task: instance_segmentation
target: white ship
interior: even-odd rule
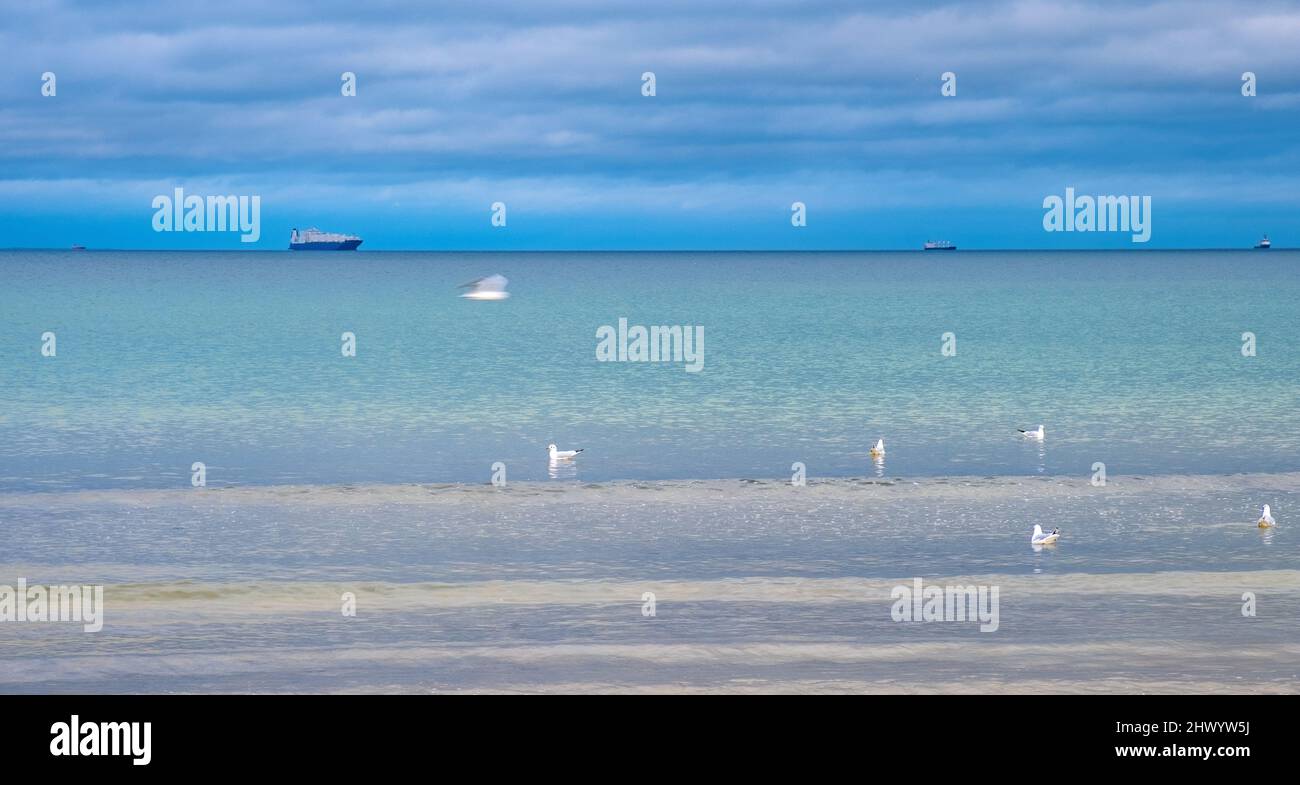
[[[363,242],[362,238],[356,236],[326,232],[313,228],[302,231],[294,228],[291,234],[290,250],[354,250]]]

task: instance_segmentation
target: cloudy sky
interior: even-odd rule
[[[1300,4],[1276,2],[840,2],[832,0],[665,1],[312,2],[63,2],[6,2],[0,29],[0,247],[248,248],[234,234],[153,232],[151,201],[179,186],[192,194],[258,194],[262,204],[262,249],[284,248],[291,226],[361,233],[368,249],[916,248],[926,239],[950,239],[967,248],[1133,248],[1128,234],[1044,233],[1042,199],[1073,185],[1080,193],[1152,196],[1152,248],[1248,246],[1266,231],[1282,246],[1300,246]],[[807,203],[807,228],[791,227],[790,204]],[[507,227],[491,227],[490,204],[507,203]],[[941,73],[956,73],[957,96],[941,96]],[[357,74],[357,96],[340,95],[344,71]],[[1241,95],[1244,71],[1257,74],[1257,97]],[[41,95],[44,72],[56,74],[57,96]],[[640,94],[646,71],[656,74],[656,96]]]

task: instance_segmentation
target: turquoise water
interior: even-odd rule
[[[493,462],[503,461],[511,480],[582,481],[789,476],[792,462],[805,462],[809,476],[1089,475],[1098,460],[1113,474],[1215,474],[1300,470],[1300,252],[1183,252],[503,254],[383,253],[332,254],[0,251],[0,490],[188,487],[192,462],[207,464],[209,485],[488,482]],[[703,325],[704,370],[688,374],[680,363],[597,362],[596,330],[624,318],[641,325]],[[498,271],[511,279],[509,301],[471,302],[457,298],[459,283]],[[544,448],[550,441],[587,450],[576,464],[552,473]],[[866,449],[880,435],[889,445],[884,465],[872,464]],[[1045,443],[1025,442],[1015,428],[1046,424]],[[341,356],[340,333],[357,334],[357,357]],[[57,357],[41,356],[43,332],[57,333]],[[1258,356],[1241,356],[1244,331],[1257,334]],[[955,332],[957,356],[941,355],[941,334]]]
[[[0,692],[318,691],[1295,692],[1298,675],[1300,440],[1300,252],[727,254],[83,253],[0,251],[0,527],[11,534],[0,556],[0,583],[104,586],[104,629],[87,634],[78,623],[5,623]],[[690,374],[681,363],[597,362],[597,330],[623,317],[632,324],[704,326],[704,369]],[[925,583],[999,587],[1000,627],[894,621],[892,589]],[[498,271],[511,279],[509,301],[462,301],[457,284]],[[549,466],[546,443],[587,450],[569,466]],[[1035,522],[1062,529],[1057,546],[1030,547]],[[208,464],[208,488],[190,487],[192,462]],[[1255,527],[1262,503],[1272,504],[1279,528]],[[1029,443],[1014,430],[1042,423],[1048,438]],[[487,485],[496,461],[507,465],[506,487]],[[793,462],[807,464],[807,487],[789,483]],[[356,333],[357,357],[341,355],[342,332]],[[883,464],[866,454],[878,435],[888,442]],[[57,333],[57,356],[41,356],[44,332]],[[1241,355],[1244,331],[1256,333],[1258,356]],[[1107,485],[1090,483],[1096,461],[1106,463]],[[956,333],[956,356],[941,353],[945,332]],[[657,596],[657,616],[643,614],[645,593]]]

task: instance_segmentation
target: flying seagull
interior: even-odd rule
[[[1040,424],[1036,430],[1017,429],[1024,437],[1039,440],[1043,440],[1045,435],[1044,425]]]
[[[1271,509],[1269,505],[1265,504],[1262,509],[1261,516],[1257,524],[1259,528],[1268,528],[1276,526],[1276,523],[1271,513]]]
[[[579,453],[584,449],[572,450],[566,450],[562,451],[558,450],[556,445],[553,443],[548,445],[549,456],[552,461],[560,459],[572,459]]]
[[[1059,529],[1055,527],[1051,533],[1044,533],[1040,525],[1035,524],[1031,538],[1031,545],[1045,545],[1055,543],[1059,538]]]
[[[477,300],[502,300],[511,296],[505,290],[509,280],[499,274],[494,274],[483,278],[480,278],[462,285],[457,288],[469,288],[469,291],[461,295],[462,298]]]

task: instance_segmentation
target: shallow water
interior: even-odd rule
[[[1287,523],[1263,532],[1252,523],[1259,499],[1287,511],[1300,501],[1300,472],[1273,475],[1114,477],[1102,488],[1074,478],[941,478],[888,482],[865,478],[817,480],[805,488],[774,481],[685,481],[585,484],[314,486],[3,494],[0,512],[11,534],[0,568],[0,583],[105,583],[105,629],[90,635],[69,624],[10,624],[0,655],[0,689],[7,691],[981,691],[1297,691],[1299,667],[1300,541]],[[916,579],[926,584],[999,587],[998,627],[987,633],[974,622],[896,622],[891,591]],[[1062,528],[1059,545],[1035,551],[1027,541],[1034,520]],[[341,615],[343,593],[356,595],[357,616]],[[1256,594],[1256,616],[1241,615],[1244,592]],[[655,593],[656,615],[642,615],[644,592]]]

